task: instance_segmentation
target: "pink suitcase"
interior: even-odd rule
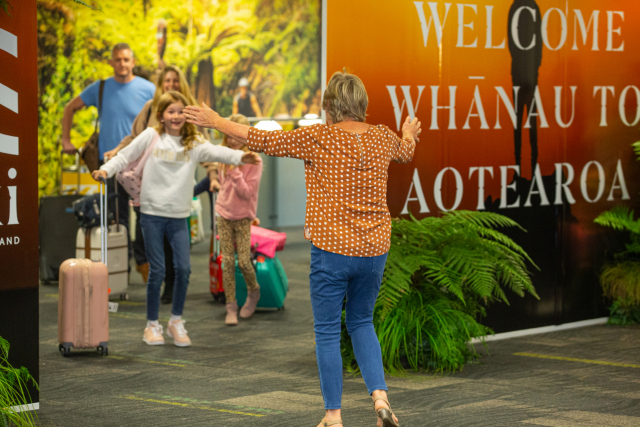
[[[69,356],[71,348],[96,348],[101,355],[108,355],[109,323],[108,307],[109,295],[109,275],[106,256],[107,252],[106,231],[107,222],[106,183],[100,182],[101,241],[101,261],[97,262],[87,259],[69,259],[63,262],[59,271],[58,335],[59,349],[65,357]]]
[[[286,233],[278,232],[252,225],[251,228],[251,248],[257,248],[256,251],[270,258],[274,258],[276,251],[280,251],[283,250],[286,242]]]

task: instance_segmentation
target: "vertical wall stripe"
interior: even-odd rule
[[[17,40],[17,36],[7,31],[0,28],[0,50],[4,50],[15,57],[18,57]]]
[[[17,137],[6,135],[0,133],[0,153],[3,153],[13,155],[19,155],[19,138]]]
[[[15,91],[0,83],[0,105],[4,106],[15,113],[18,113],[18,93]]]

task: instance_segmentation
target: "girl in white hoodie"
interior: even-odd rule
[[[172,246],[174,257],[175,281],[171,319],[167,327],[167,334],[173,338],[175,346],[184,347],[192,345],[181,319],[189,281],[190,264],[189,234],[186,219],[190,214],[195,169],[200,162],[219,162],[235,165],[259,163],[259,156],[254,153],[240,151],[213,145],[202,138],[194,125],[187,123],[182,109],[189,103],[180,92],[170,91],[162,96],[158,104],[157,117],[159,124],[156,128],[147,128],[125,148],[93,174],[94,179],[109,178],[121,171],[131,162],[139,158],[155,139],[155,146],[144,167],[140,197],[141,223],[150,270],[147,285],[147,326],[144,331],[143,340],[150,345],[164,345],[163,327],[158,323],[161,286],[165,273],[163,240],[165,235]]]

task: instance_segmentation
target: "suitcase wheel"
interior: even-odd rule
[[[127,292],[124,292],[120,294],[120,300],[124,301],[128,301],[129,300],[129,296]]]
[[[100,355],[103,356],[108,356],[108,347],[98,346],[97,349]]]
[[[212,295],[215,301],[219,302],[222,304],[226,304],[226,296],[224,292],[220,293],[216,293],[218,294],[212,292]]]
[[[59,351],[62,352],[63,357],[68,357],[70,354],[70,348],[65,347],[60,344],[59,347]]]
[[[277,311],[283,311],[285,310],[285,306],[283,304],[283,306],[278,308]]]

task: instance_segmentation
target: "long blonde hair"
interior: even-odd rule
[[[170,105],[177,102],[181,102],[185,106],[189,105],[186,97],[178,91],[168,91],[159,98],[156,116],[158,123],[156,130],[161,136],[165,131],[165,127],[162,118],[165,111]],[[195,125],[185,122],[180,132],[181,136],[181,142],[185,149],[185,152],[193,149],[196,144],[199,143],[199,133]]]
[[[176,73],[179,79],[180,84],[180,88],[179,92],[186,98],[188,103],[185,105],[197,105],[197,102],[191,92],[186,78],[184,74],[177,66],[169,65],[162,70],[158,76],[156,84],[156,89],[152,105],[152,108],[157,108],[161,97],[164,94],[163,89],[163,85],[164,79],[167,73],[172,72]]]

